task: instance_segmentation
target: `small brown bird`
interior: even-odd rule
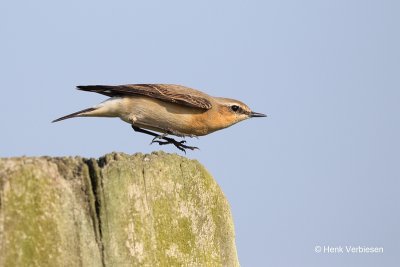
[[[200,91],[179,85],[165,84],[131,84],[127,85],[110,86],[108,85],[98,85],[76,86],[79,90],[99,93],[111,98],[93,107],[89,108],[64,116],[53,121],[54,122],[76,117],[117,117],[130,124],[135,131],[150,135],[154,137],[151,143],[157,143],[160,145],[172,144],[186,153],[185,149],[189,149],[194,150],[199,148],[186,145],[184,141],[177,141],[167,135],[174,135],[180,137],[194,137],[206,135],[213,132],[230,126],[246,119],[254,117],[267,117],[263,114],[254,112],[245,104],[237,100],[227,98],[215,97],[210,96]],[[152,130],[161,133],[160,135]]]

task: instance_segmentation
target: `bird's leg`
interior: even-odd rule
[[[167,137],[165,134],[160,135],[156,133],[137,127],[133,125],[132,126],[133,130],[137,132],[139,132],[150,135],[155,137],[152,142],[150,143],[158,143],[159,145],[163,145],[172,144],[180,150],[186,153],[186,150],[184,149],[196,150],[194,149],[199,149],[198,147],[194,147],[185,145],[186,141],[185,140],[181,141],[176,141],[175,139]],[[162,139],[166,141],[162,141],[154,140],[157,138]]]
[[[168,133],[163,133],[163,134],[155,136],[152,140],[150,144],[154,143],[156,139],[163,139],[163,138],[168,136]]]
[[[190,137],[194,137],[194,135],[188,135],[175,130],[168,128],[163,129],[163,130],[165,133],[161,135],[164,136],[164,137],[170,134],[170,135],[174,135],[178,137],[184,138],[188,136]],[[161,137],[160,139],[162,139]]]
[[[196,137],[198,136],[190,135],[186,135],[177,131],[173,130],[169,128],[165,128],[167,129],[163,129],[164,133],[154,137],[151,143],[155,142],[156,139],[163,139],[169,135],[174,135],[178,137],[185,138],[187,136],[192,137]]]

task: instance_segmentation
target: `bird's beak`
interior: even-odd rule
[[[256,117],[267,117],[267,115],[260,113],[255,112],[251,112],[250,115],[251,118]]]

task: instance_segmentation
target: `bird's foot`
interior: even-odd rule
[[[163,133],[163,134],[156,136],[153,138],[150,144],[154,143],[154,141],[155,143],[157,139],[166,139],[164,138],[168,136],[168,133]]]
[[[157,143],[160,145],[165,145],[172,144],[180,150],[184,152],[186,155],[186,149],[194,150],[196,149],[200,149],[197,147],[185,145],[186,141],[185,140],[179,141],[174,140],[176,139],[165,137],[165,135],[162,139],[166,141],[153,140],[151,143]]]
[[[185,140],[181,141],[177,141],[172,138],[166,136],[173,133],[168,132],[160,135],[151,131],[146,130],[138,127],[132,124],[132,127],[134,131],[143,133],[154,137],[151,143],[150,144],[154,143],[158,143],[159,145],[163,145],[172,144],[180,150],[184,152],[186,155],[186,149],[194,150],[196,149],[200,149],[197,147],[189,146],[185,145],[186,141]],[[157,140],[157,139],[161,139],[161,140]],[[164,141],[160,141],[162,140],[166,140]]]

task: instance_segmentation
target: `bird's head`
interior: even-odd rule
[[[217,98],[219,106],[219,112],[229,125],[231,125],[250,118],[259,117],[266,117],[267,115],[261,113],[253,112],[247,105],[240,101],[232,99],[224,98]]]

